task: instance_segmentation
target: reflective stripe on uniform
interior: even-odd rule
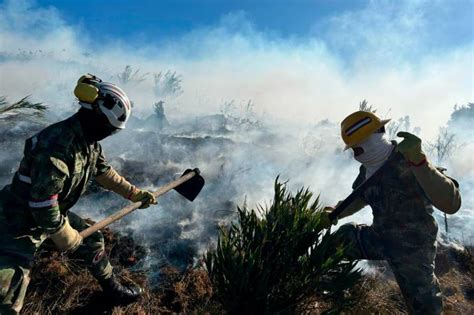
[[[30,184],[32,183],[31,177],[23,175],[18,173],[18,177],[20,181]]]
[[[38,137],[36,136],[35,135],[32,139],[32,145],[31,149],[34,150],[36,146],[38,141]]]
[[[38,208],[49,207],[53,207],[58,205],[58,196],[59,195],[55,194],[46,199],[40,200],[35,200],[29,201],[29,206],[32,208]]]

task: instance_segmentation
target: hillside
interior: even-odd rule
[[[144,296],[136,303],[126,306],[116,306],[105,300],[98,285],[85,269],[75,267],[74,262],[56,253],[52,255],[43,252],[35,266],[32,281],[26,299],[23,314],[153,314],[174,314],[178,313],[193,314],[223,314],[222,307],[213,295],[213,289],[205,270],[201,267],[191,268],[181,272],[172,266],[163,265],[160,270],[160,285],[151,289],[148,277],[144,271],[134,271],[134,266],[137,266],[144,257],[144,249],[136,244],[132,238],[113,233],[107,228],[105,232],[107,248],[113,263],[120,271],[122,278],[132,280],[144,286],[146,290]],[[474,248],[449,247],[441,246],[436,261],[436,272],[440,280],[444,296],[445,310],[455,314],[469,314],[474,312]],[[356,302],[351,311],[357,314],[377,313],[392,314],[406,314],[403,299],[388,267],[384,264],[372,264],[368,273],[364,275],[361,282],[348,293]],[[300,305],[301,314],[319,314],[332,306],[321,302],[315,296]]]

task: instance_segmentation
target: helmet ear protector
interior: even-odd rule
[[[75,88],[74,93],[78,99],[81,107],[92,111],[100,115],[105,115],[108,121],[113,127],[121,129],[125,128],[125,124],[131,113],[131,104],[130,100],[124,91],[112,83],[104,82],[95,76],[90,74],[87,74],[80,77]]]
[[[78,99],[79,101],[84,103],[93,104],[97,99],[99,95],[99,89],[97,86],[102,80],[91,74],[87,74],[80,77],[74,90],[74,94]]]

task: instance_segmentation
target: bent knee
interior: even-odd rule
[[[356,223],[351,222],[343,225],[336,231],[334,232],[333,236],[336,243],[335,246],[347,246],[357,241],[357,235],[358,227]]]
[[[354,222],[350,222],[339,227],[339,228],[334,234],[336,237],[344,239],[349,238],[353,239],[352,238],[356,237],[358,229],[358,225]]]

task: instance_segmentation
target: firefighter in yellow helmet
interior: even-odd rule
[[[371,226],[352,223],[343,225],[335,232],[338,245],[343,244],[348,248],[347,259],[386,260],[391,267],[404,297],[410,314],[440,314],[442,310],[442,299],[438,281],[434,273],[434,262],[436,251],[437,224],[432,214],[434,206],[446,213],[454,213],[460,208],[461,200],[457,182],[442,173],[429,162],[422,150],[421,141],[418,137],[407,132],[400,132],[396,135],[405,139],[400,143],[386,139],[385,126],[390,120],[382,120],[373,113],[364,111],[358,111],[344,118],[341,124],[341,135],[347,149],[353,149],[354,159],[361,163],[360,172],[353,185],[353,190],[370,177],[370,183],[359,198],[352,202],[342,213],[339,218],[350,216],[368,205],[372,208],[373,222]],[[324,218],[325,223],[328,227],[336,221],[331,222],[327,214],[335,208],[327,207]],[[392,158],[398,152],[403,155],[403,159]],[[376,172],[384,163],[389,163],[380,172]]]
[[[50,238],[58,250],[69,254],[85,265],[98,281],[107,297],[121,303],[128,303],[136,300],[141,294],[141,288],[133,284],[122,284],[117,277],[105,252],[103,236],[99,231],[83,240],[78,232],[88,227],[87,223],[79,216],[69,211],[83,194],[90,180],[94,179],[100,185],[134,202],[143,201],[143,207],[147,207],[157,202],[152,193],[135,187],[116,172],[106,161],[99,141],[123,129],[131,113],[130,100],[123,90],[111,83],[103,82],[93,75],[85,75],[79,79],[75,91],[80,107],[79,111],[71,117],[47,127],[25,142],[24,155],[10,185],[5,186],[0,192],[0,314],[17,314],[21,310],[29,280],[29,275],[36,251],[46,238]]]

